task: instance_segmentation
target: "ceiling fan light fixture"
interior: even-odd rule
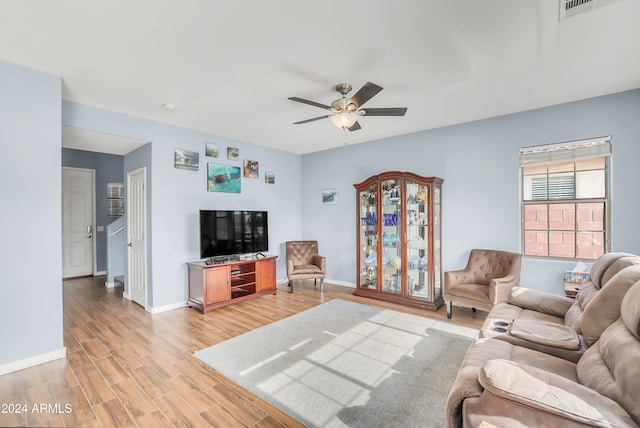
[[[337,127],[342,129],[352,127],[359,117],[360,116],[353,112],[344,111],[339,113],[329,116],[329,118],[333,124]]]
[[[293,124],[301,124],[327,118],[337,127],[345,130],[354,131],[361,129],[358,118],[365,115],[374,116],[404,116],[407,109],[406,107],[389,108],[379,108],[363,109],[362,106],[384,88],[371,82],[368,82],[359,89],[353,97],[347,99],[346,94],[350,92],[352,88],[350,84],[344,83],[336,85],[336,91],[342,95],[342,98],[332,101],[331,106],[297,97],[290,97],[287,99],[321,108],[330,112],[330,114],[301,121],[295,122]]]

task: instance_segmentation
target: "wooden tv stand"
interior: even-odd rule
[[[277,256],[267,256],[263,258],[257,258],[252,256],[243,259],[238,257],[216,258],[210,262],[206,261],[188,262],[188,285],[189,291],[188,306],[197,308],[205,313],[216,308],[240,301],[250,299],[268,294],[277,294],[276,281],[276,262]]]

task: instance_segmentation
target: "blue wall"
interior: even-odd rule
[[[519,152],[521,147],[612,135],[612,250],[640,254],[640,230],[636,226],[640,205],[637,186],[640,181],[640,143],[640,89],[576,102],[411,134],[347,147],[346,156],[342,147],[302,156],[302,201],[303,237],[318,238],[323,253],[327,254],[327,277],[349,283],[356,282],[356,246],[355,192],[353,185],[374,174],[390,170],[411,171],[422,175],[443,177],[443,271],[465,267],[470,248],[489,248],[521,252]],[[522,285],[563,295],[562,272],[575,266],[575,262],[541,260],[528,258],[523,260]],[[338,188],[340,193],[339,205],[322,205],[320,196],[322,188]]]
[[[0,373],[11,370],[26,360],[39,362],[64,356],[62,307],[61,190],[61,78],[23,67],[0,61],[0,147],[0,181],[4,184],[2,201],[0,205],[0,270],[3,274],[0,289]]]
[[[96,270],[99,272],[106,272],[106,261],[107,253],[106,246],[106,227],[118,217],[109,217],[107,211],[107,182],[124,182],[123,168],[124,162],[123,156],[69,149],[62,149],[62,150],[62,166],[80,168],[91,169],[95,170],[96,232]],[[105,231],[99,232],[97,231],[97,226],[103,226]]]
[[[300,238],[302,229],[301,208],[301,156],[245,142],[64,101],[62,123],[70,126],[150,141],[150,144],[124,158],[124,174],[141,166],[147,166],[147,227],[148,285],[147,307],[161,309],[187,302],[187,275],[185,262],[199,258],[199,223],[198,214],[200,209],[251,210],[269,211],[269,253],[279,255],[277,266],[279,279],[285,279],[284,242]],[[258,179],[243,178],[241,194],[207,192],[206,163],[218,163],[242,166],[242,159],[259,161],[260,175]],[[199,152],[199,171],[191,171],[174,168],[174,152],[176,148]],[[205,142],[219,144],[220,158],[205,157]],[[226,149],[229,145],[240,149],[240,161],[226,160]],[[275,184],[266,184],[264,178],[265,171],[275,172]]]

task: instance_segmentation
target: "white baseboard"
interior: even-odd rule
[[[109,282],[105,281],[105,287],[108,288],[114,288],[116,286],[116,282]]]
[[[324,282],[327,283],[343,286],[356,289],[356,283],[342,281],[325,278]],[[287,284],[289,279],[285,278],[275,281],[279,284]]]
[[[108,273],[105,271],[99,271],[94,273],[94,276],[100,276],[105,275]]]
[[[173,304],[157,307],[145,307],[145,310],[150,313],[153,314],[169,311],[186,307],[187,306],[187,302],[180,302],[178,303]]]
[[[356,283],[349,282],[336,280],[327,278],[325,279],[325,283],[328,283],[343,286],[356,289]]]
[[[61,349],[21,360],[2,365],[0,365],[0,376],[9,373],[25,369],[34,366],[52,361],[57,359],[66,358],[66,347],[61,348]]]

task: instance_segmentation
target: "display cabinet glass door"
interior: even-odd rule
[[[430,185],[419,184],[407,179],[406,183],[407,205],[406,211],[407,257],[408,264],[407,275],[407,296],[429,299],[429,273],[430,265],[429,261],[430,247],[429,225],[430,214],[429,209]]]
[[[360,265],[360,270],[359,287],[366,289],[377,289],[377,278],[378,258],[377,253],[379,237],[378,236],[378,201],[376,183],[359,192],[360,238],[360,255],[359,259]]]
[[[433,218],[433,223],[432,227],[433,233],[433,243],[434,273],[434,296],[433,301],[441,300],[443,295],[442,284],[441,257],[441,188],[439,183],[434,185]]]
[[[402,258],[402,208],[402,194],[401,181],[393,179],[381,181],[381,188],[382,192],[381,203],[382,218],[380,219],[382,227],[382,291],[395,294],[401,294],[403,281],[402,268],[404,264]]]

